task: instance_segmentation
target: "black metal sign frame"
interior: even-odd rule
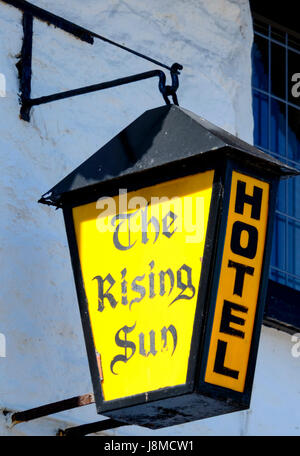
[[[84,291],[84,287],[73,221],[72,211],[73,207],[96,201],[101,196],[111,196],[118,194],[119,188],[125,185],[128,191],[136,190],[147,185],[154,185],[153,182],[160,182],[170,180],[178,177],[178,169],[169,169],[166,174],[161,168],[155,177],[152,169],[152,173],[144,173],[140,180],[120,181],[117,186],[110,188],[106,185],[100,186],[94,194],[92,200],[90,197],[76,198],[76,204],[69,203],[63,204],[63,210],[71,258],[83,328],[93,384],[96,404],[99,413],[111,410],[127,407],[145,402],[145,394],[141,394],[127,398],[110,401],[104,401],[101,388],[101,382],[89,317],[87,299]],[[193,330],[193,340],[191,346],[191,352],[189,362],[187,380],[186,384],[178,386],[160,389],[160,390],[147,393],[147,401],[153,401],[158,400],[163,398],[176,396],[188,393],[194,391],[194,379],[196,367],[196,356],[199,342],[195,336]],[[220,171],[215,171],[210,215],[207,232],[209,233],[210,241],[206,245],[203,261],[203,271],[208,269],[204,266],[210,263],[212,254],[214,234],[216,227],[217,221],[214,216],[216,210],[220,204],[221,190],[221,180]],[[201,302],[205,296],[199,290],[198,303],[198,310],[195,317],[195,326],[200,325],[201,307],[205,304]],[[201,172],[210,169],[216,169],[211,166],[202,166],[196,171]],[[189,174],[185,168],[180,174],[180,178]],[[190,168],[190,174],[195,174],[195,166],[192,171]],[[203,274],[203,281],[207,281],[207,277]]]
[[[166,166],[150,173],[142,173],[139,179],[119,179],[113,186],[105,184],[99,185],[88,196],[78,192],[75,199],[76,203],[66,201],[62,204],[78,299],[94,391],[97,411],[114,419],[156,428],[173,424],[174,417],[159,419],[159,410],[162,406],[163,399],[172,399],[172,403],[176,410],[177,399],[180,395],[181,411],[183,403],[188,407],[193,397],[200,396],[207,398],[220,399],[213,413],[210,408],[193,411],[183,422],[244,409],[249,407],[261,328],[268,275],[268,267],[271,249],[271,235],[273,223],[276,194],[276,180],[255,169],[245,168],[244,164],[226,159],[218,156],[217,166],[209,160],[201,162],[200,167],[194,159],[185,159],[185,167],[178,173],[178,167]],[[87,203],[95,201],[101,196],[113,196],[124,186],[130,191],[177,177],[188,176],[188,175],[214,168],[215,174],[209,219],[197,303],[186,384],[150,392],[138,395],[106,402],[102,396],[101,381],[91,329],[74,228],[72,213],[72,208]],[[231,174],[234,170],[270,183],[269,209],[264,259],[263,272],[260,281],[260,289],[254,326],[245,386],[243,393],[205,383],[204,376],[210,335],[214,312],[214,300],[218,286],[228,211],[231,180]],[[155,419],[148,411],[150,403],[152,411],[156,410]],[[144,415],[143,419],[139,420],[139,415]]]

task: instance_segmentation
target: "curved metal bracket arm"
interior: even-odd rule
[[[21,106],[20,112],[20,116],[22,120],[30,121],[30,111],[33,106],[47,103],[58,100],[109,88],[158,76],[159,80],[158,86],[166,104],[170,104],[169,96],[171,97],[174,104],[178,105],[178,101],[176,93],[179,85],[178,76],[183,67],[179,64],[175,63],[170,67],[149,57],[131,49],[75,24],[61,17],[55,15],[24,0],[0,0],[22,10],[24,15],[22,21],[23,29],[23,42],[19,60],[16,65],[18,70],[20,85],[20,91],[19,98]],[[101,83],[37,98],[31,98],[32,55],[33,33],[33,22],[34,18],[41,20],[60,28],[65,31],[93,45],[94,37],[123,49],[137,56],[145,59],[170,71],[172,84],[166,86],[166,77],[164,72],[160,70],[155,70]]]
[[[154,70],[129,76],[97,84],[87,86],[67,91],[57,93],[37,98],[22,98],[21,101],[22,106],[21,109],[21,119],[29,121],[30,119],[30,111],[33,106],[44,104],[55,101],[80,95],[102,90],[147,79],[154,77],[159,77],[159,82],[158,87],[163,96],[166,104],[170,104],[169,96],[171,96],[174,104],[178,105],[178,100],[176,94],[179,84],[178,78],[179,72],[182,68],[181,64],[176,63],[171,66],[171,74],[172,86],[166,85],[166,74],[161,70]]]

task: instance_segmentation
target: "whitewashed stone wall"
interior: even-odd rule
[[[19,120],[18,85],[16,64],[22,41],[21,12],[0,1],[0,73],[5,76],[6,93],[0,93],[0,253],[1,270],[0,281],[0,332],[6,336],[6,357],[0,357],[0,409],[21,410],[93,391],[91,383],[61,211],[36,204],[41,195],[144,111],[163,104],[155,79],[33,108],[31,123]],[[178,93],[180,105],[204,117],[251,143],[253,126],[251,103],[251,62],[252,24],[248,0],[153,0],[149,2],[138,0],[104,0],[100,2],[93,0],[62,2],[58,0],[31,0],[36,4],[81,25],[168,64],[178,61],[184,65]],[[295,403],[295,394],[299,400],[299,387],[296,380],[300,361],[290,355],[290,336],[264,327],[259,356],[251,410],[153,432],[137,427],[125,427],[110,433],[122,435],[219,435],[299,433]],[[32,97],[40,96],[153,69],[152,64],[97,40],[93,46],[82,42],[60,30],[35,20],[34,31]],[[98,420],[94,405],[66,412],[9,429],[4,415],[0,412],[0,435],[53,435],[58,427]]]

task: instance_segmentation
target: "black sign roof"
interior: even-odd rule
[[[222,149],[238,154],[249,162],[250,160],[260,166],[267,168],[278,175],[285,176],[298,174],[297,170],[286,165],[202,118],[191,112],[175,105],[166,105],[145,112],[116,136],[42,196],[40,202],[59,206],[63,194],[82,189],[125,176],[138,173],[191,157],[201,156],[218,152]]]

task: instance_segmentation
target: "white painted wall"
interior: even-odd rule
[[[36,203],[40,196],[145,110],[164,104],[157,88],[157,81],[151,80],[33,108],[31,123],[19,119],[17,70],[15,66],[22,41],[21,12],[0,1],[0,73],[5,76],[6,92],[0,91],[0,158],[1,170],[0,193],[0,259],[1,265],[0,288],[0,332],[6,336],[6,357],[0,357],[0,409],[21,410],[92,391],[63,221],[61,212]],[[63,2],[56,0],[31,0],[37,5],[168,64],[178,61],[184,65],[178,93],[180,105],[196,113],[248,141],[252,142],[251,75],[250,53],[252,40],[252,23],[247,0],[164,0],[140,1],[94,0]],[[292,358],[290,336],[271,329],[263,328],[252,402],[250,411],[205,420],[155,432],[136,427],[125,427],[110,433],[124,435],[192,435],[299,434],[299,382],[300,358]],[[153,69],[153,65],[97,40],[93,46],[78,40],[62,31],[35,20],[34,33],[32,93],[35,97]],[[58,427],[98,420],[94,404],[79,410],[68,411],[53,417],[23,424],[8,430],[6,418],[0,413],[0,435],[52,435]]]

